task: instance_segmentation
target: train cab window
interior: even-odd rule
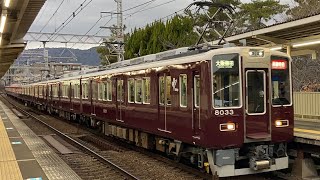
[[[290,70],[290,63],[288,59],[287,58],[271,56],[272,62],[271,61],[272,70],[271,72],[272,76],[272,104],[275,105],[287,105],[291,104],[291,91]]]
[[[135,94],[134,79],[129,79],[128,82],[128,102],[130,103],[134,103]]]
[[[117,80],[117,101],[122,101],[123,103],[124,99],[124,93],[123,80]]]
[[[159,79],[159,103],[162,105],[171,105],[171,76],[160,76]]]
[[[180,91],[179,89],[180,95],[180,107],[187,107],[187,76],[186,74],[181,74],[183,75],[180,75],[179,79]]]
[[[142,79],[137,79],[135,82],[135,102],[138,103],[142,103]]]
[[[105,100],[110,101],[112,101],[112,82],[113,81],[109,80],[107,82],[106,89],[107,87],[106,92],[107,94],[106,95],[107,99]]]
[[[143,103],[146,104],[150,104],[150,99],[151,101],[150,96],[150,79],[149,77],[145,77],[144,79],[143,77],[143,92],[142,90],[143,94]]]
[[[212,66],[212,78],[213,100],[213,105],[215,108],[236,107],[240,107],[240,103],[241,98],[240,94],[239,61],[239,54],[226,54],[224,55],[217,55],[213,57]]]

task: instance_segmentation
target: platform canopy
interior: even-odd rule
[[[23,38],[27,32],[46,0],[2,0],[0,5],[1,9],[0,28],[0,79],[4,75],[14,61],[24,49],[26,45]]]
[[[290,55],[295,56],[310,54],[315,58],[317,50],[320,50],[320,14],[317,14],[306,17],[294,20],[287,22],[277,24],[270,26],[257,30],[243,33],[228,37],[226,39],[228,42],[233,43],[240,45],[240,40],[246,40],[246,46],[258,46],[269,47],[273,50],[281,50],[285,51],[287,50]],[[214,40],[213,44],[217,44],[219,42]]]

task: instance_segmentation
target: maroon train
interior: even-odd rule
[[[183,158],[187,159],[196,166],[221,177],[243,175],[288,168],[287,143],[293,139],[293,118],[291,68],[291,59],[286,54],[264,48],[236,47],[229,47],[210,50],[205,52],[189,52],[184,48],[146,56],[120,62],[109,66],[106,70],[65,78],[19,86],[6,87],[7,93],[23,101],[29,105],[33,105],[50,113],[55,113],[69,120],[77,121],[100,131],[106,135],[119,137],[144,148],[158,150],[174,156],[178,159]]]

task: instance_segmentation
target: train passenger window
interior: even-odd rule
[[[106,90],[106,86],[104,82],[98,82],[98,100],[105,100],[106,98],[105,94]]]
[[[123,80],[117,80],[117,100],[120,101],[124,101],[124,91],[123,84]]]
[[[75,84],[74,87],[74,98],[79,99],[80,97],[80,85],[79,84]]]
[[[171,105],[171,76],[166,76],[166,95],[167,105]]]
[[[142,79],[137,79],[135,82],[135,102],[138,103],[142,103]]]
[[[35,86],[35,97],[38,97],[39,93],[38,95],[39,89],[39,87],[37,86]]]
[[[88,87],[87,82],[83,82],[82,85],[82,99],[88,99]]]
[[[110,80],[107,81],[107,87],[106,85],[107,90],[106,93],[107,91],[107,95],[106,98],[107,96],[107,101],[112,101],[112,81]]]
[[[150,104],[150,79],[149,77],[145,77],[144,79],[143,77],[143,103],[146,104]]]
[[[167,105],[171,105],[171,76],[163,76],[159,77],[159,103],[162,105],[166,104]]]
[[[217,55],[213,57],[212,66],[212,73],[213,79],[212,77],[213,101],[213,105],[215,108],[234,107],[241,107],[240,85],[239,64],[239,54],[226,54],[224,55]]]
[[[128,102],[130,103],[134,103],[135,89],[134,84],[135,86],[134,81],[134,79],[129,79],[128,82]]]
[[[164,86],[165,88],[164,84],[165,80],[164,82],[164,77],[162,76],[160,77],[159,78],[159,104],[164,105],[165,103],[165,90]]]
[[[198,75],[194,77],[194,106],[196,107],[200,107],[200,76]]]
[[[289,61],[287,58],[271,56],[272,62],[272,72],[271,70],[272,78],[272,104],[275,105],[287,105],[291,104],[291,89],[290,74],[290,70]]]
[[[179,92],[180,90],[180,107],[187,107],[187,75],[185,74],[181,74],[183,75],[180,75],[179,80],[180,88]]]
[[[52,95],[53,97],[57,97],[58,95],[57,85],[52,85]]]
[[[43,90],[43,86],[39,86],[39,97],[42,97],[43,92],[42,94]]]

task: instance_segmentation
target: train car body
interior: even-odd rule
[[[13,91],[11,87],[7,87],[7,93],[26,102],[50,113],[55,113],[69,120],[74,120],[96,129],[107,135],[115,136],[134,143],[139,146],[150,149],[155,149],[177,157],[189,159],[191,163],[198,167],[221,177],[243,175],[284,169],[288,167],[288,157],[286,153],[286,144],[293,139],[293,116],[291,70],[291,59],[286,54],[264,48],[236,47],[230,47],[211,50],[206,52],[183,55],[173,51],[132,59],[115,64],[112,68],[94,73],[36,83],[22,86],[20,91]]]

